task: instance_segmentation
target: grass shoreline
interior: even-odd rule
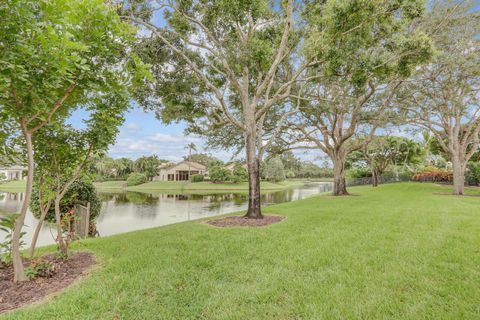
[[[480,295],[478,266],[480,262],[480,199],[475,197],[448,197],[433,195],[443,188],[431,184],[399,183],[372,188],[368,186],[350,188],[357,196],[336,198],[325,196],[316,196],[298,201],[264,207],[264,213],[284,215],[288,218],[281,223],[259,228],[213,228],[204,223],[205,219],[79,242],[74,245],[74,249],[94,252],[102,265],[83,280],[54,299],[4,315],[0,319],[112,319],[303,319],[336,318],[443,319],[452,318],[475,319],[480,316],[478,305]],[[53,250],[46,246],[42,251]],[[480,190],[469,190],[479,194]]]
[[[197,183],[185,182],[164,182],[160,181],[148,182],[142,185],[127,187],[126,181],[108,181],[106,182],[95,182],[94,184],[97,190],[101,192],[122,192],[129,191],[149,193],[164,191],[192,193],[190,192],[228,192],[232,191],[237,192],[248,192],[248,182],[232,183],[219,183],[201,182]],[[283,190],[289,188],[303,185],[309,182],[331,182],[329,181],[315,181],[295,179],[293,180],[287,180],[283,182],[275,183],[264,181],[261,182],[261,191],[268,191]],[[0,184],[0,192],[11,192],[13,193],[25,191],[25,181],[11,181]]]

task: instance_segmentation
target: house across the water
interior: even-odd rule
[[[189,181],[191,176],[199,174],[206,176],[208,173],[207,167],[199,163],[190,161],[183,161],[179,163],[170,163],[159,166],[159,175],[153,178],[154,181]]]
[[[11,180],[22,180],[24,179],[24,175],[23,173],[27,171],[27,168],[22,166],[16,165],[12,166],[6,167],[0,167],[0,176],[4,176],[8,181]]]

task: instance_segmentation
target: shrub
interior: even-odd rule
[[[421,182],[448,182],[448,183],[453,181],[453,172],[442,169],[439,169],[435,167],[428,167],[419,172],[412,176],[412,180],[414,181]]]
[[[12,240],[13,234],[15,227],[15,222],[19,215],[17,214],[11,214],[5,217],[0,217],[0,231],[5,232],[6,234],[4,242],[0,242],[0,264],[10,265],[12,261]],[[21,240],[26,233],[27,232],[21,232],[20,237],[20,247],[26,244]]]
[[[231,180],[235,183],[236,183],[249,180],[248,179],[248,173],[246,169],[242,165],[238,164],[236,164],[233,169]]]
[[[231,175],[230,171],[222,166],[214,166],[210,168],[209,172],[210,180],[214,183],[229,181],[231,177]]]
[[[203,182],[204,180],[204,176],[201,174],[196,174],[191,177],[191,182],[195,183],[198,182]]]
[[[60,210],[62,215],[62,219],[69,213],[71,213],[77,204],[86,205],[89,201],[90,205],[90,227],[89,234],[93,237],[96,233],[95,219],[99,216],[101,209],[101,202],[94,186],[91,182],[82,180],[76,180],[70,187],[63,198],[60,203]],[[40,217],[39,198],[38,186],[34,186],[32,194],[32,199],[30,203],[30,208],[33,214],[37,219]],[[53,204],[45,218],[46,221],[51,222],[55,222],[55,212]]]
[[[285,174],[284,167],[282,162],[279,158],[275,157],[273,157],[266,163],[265,170],[265,178],[269,181],[273,182],[277,182],[284,181],[285,179]]]
[[[466,175],[466,180],[469,185],[473,185],[478,186],[480,183],[480,163],[473,162],[469,162],[468,165]]]
[[[3,172],[1,173],[0,174],[0,183],[1,183],[6,180],[6,176]]]
[[[127,180],[127,186],[134,186],[142,184],[147,182],[148,179],[146,175],[147,174],[134,172],[130,174]]]
[[[356,168],[352,168],[347,171],[347,176],[353,179],[357,179],[371,177],[372,175],[372,173],[370,169],[369,168],[365,168],[355,167]]]
[[[32,280],[38,277],[47,278],[51,278],[55,273],[56,272],[54,264],[48,261],[44,260],[40,258],[41,259],[33,260],[30,264],[25,270],[26,276],[31,280]]]

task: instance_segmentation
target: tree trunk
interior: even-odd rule
[[[255,219],[259,219],[263,218],[261,211],[260,188],[260,160],[258,157],[256,147],[256,139],[255,134],[246,134],[246,143],[247,165],[248,172],[249,192],[248,209],[245,217]]]
[[[37,225],[33,236],[29,251],[29,255],[30,259],[32,259],[34,255],[35,250],[39,235],[41,229],[46,216],[50,208],[50,201],[44,208],[40,203],[40,206],[41,214]]]
[[[453,181],[454,189],[453,191],[454,195],[463,195],[464,193],[465,177],[465,172],[464,165],[460,160],[458,156],[454,156],[452,157],[453,177]]]
[[[376,169],[372,169],[372,185],[373,187],[377,187],[379,182],[378,179],[379,181],[379,175],[377,170]]]
[[[12,240],[12,260],[14,272],[14,283],[28,280],[25,274],[20,251],[20,241],[22,229],[23,228],[30,201],[32,192],[34,168],[34,166],[32,136],[27,130],[27,128],[22,124],[22,132],[25,139],[27,151],[28,165],[27,180],[24,200],[21,207],[19,216],[16,220]]]
[[[57,236],[57,241],[59,248],[60,252],[62,253],[63,257],[66,257],[68,252],[67,251],[67,247],[63,237],[62,224],[62,219],[60,209],[60,198],[57,197],[55,200],[55,216],[56,220]]]
[[[345,168],[345,156],[344,156],[340,154],[333,157],[334,173],[334,186],[333,195],[336,196],[348,195],[347,188],[346,190]]]

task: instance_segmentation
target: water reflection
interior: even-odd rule
[[[99,231],[101,236],[105,236],[164,225],[244,210],[247,206],[248,195],[244,193],[193,193],[189,194],[122,192],[124,193],[99,193],[102,203],[102,211],[97,221]],[[279,191],[266,192],[261,195],[263,205],[267,205],[298,200],[313,195],[332,190],[332,183],[310,183],[303,186]],[[19,193],[0,193],[0,216],[8,213],[17,212],[23,200],[23,194]],[[46,224],[42,229],[39,239],[39,244],[42,245],[54,243],[53,234],[55,234],[53,226]],[[28,244],[37,222],[30,212],[26,219],[25,226],[26,235],[25,239]],[[0,233],[0,241],[3,240],[4,235]]]

